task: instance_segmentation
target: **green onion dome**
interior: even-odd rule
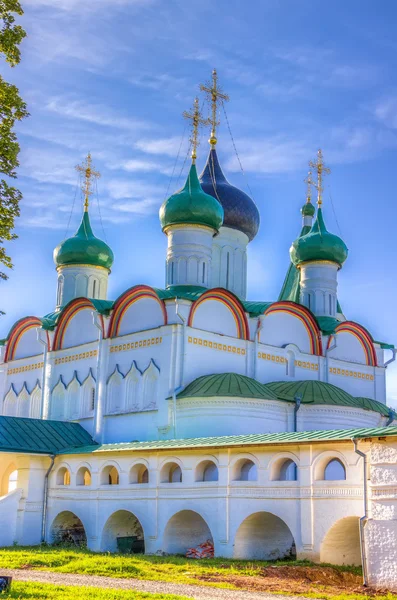
[[[89,265],[103,267],[110,270],[114,260],[114,256],[110,247],[104,242],[94,236],[90,222],[88,212],[84,212],[80,227],[74,236],[65,240],[58,245],[54,251],[54,261],[57,267],[69,265]]]
[[[218,231],[222,225],[224,216],[224,211],[217,199],[203,191],[198,178],[195,164],[192,164],[184,187],[164,201],[160,209],[159,214],[161,226],[163,230],[172,225],[181,224],[190,224],[207,226]]]
[[[294,241],[290,249],[291,260],[296,266],[305,262],[323,260],[334,262],[341,266],[346,260],[348,253],[347,247],[341,238],[327,231],[324,221],[321,207],[317,212],[317,217],[310,231],[305,235]]]
[[[303,217],[313,217],[315,214],[315,208],[313,204],[312,204],[309,199],[303,206],[301,210],[301,213]]]

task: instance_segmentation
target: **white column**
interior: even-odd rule
[[[57,304],[57,308],[65,305],[75,298],[83,297],[107,300],[107,291],[109,271],[105,268],[86,265],[65,265],[57,269],[58,275]]]
[[[53,352],[47,352],[46,360],[44,368],[43,386],[42,393],[42,419],[51,419],[51,391],[53,383],[52,380],[52,373],[53,375],[55,357]]]
[[[166,286],[183,285],[195,285],[203,287],[209,287],[211,283],[212,253],[212,239],[214,234],[214,230],[208,227],[193,225],[179,225],[170,227],[167,231],[168,245],[166,263]]]
[[[301,274],[301,293],[300,302],[309,309],[317,316],[336,317],[337,309],[337,275],[339,268],[339,264],[329,261],[313,261],[300,264]]]
[[[248,236],[241,232],[227,227],[221,227],[218,235],[213,238],[213,245],[212,282],[211,287],[222,287],[229,290],[234,293],[242,299],[246,299],[247,287],[247,246],[249,242]]]
[[[94,440],[99,443],[103,443],[104,425],[104,415],[106,403],[107,381],[107,370],[108,366],[109,350],[111,339],[103,339],[102,332],[100,335],[98,349],[98,361],[96,383],[96,397],[94,421]]]

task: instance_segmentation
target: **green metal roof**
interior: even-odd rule
[[[375,344],[379,344],[382,349],[388,349],[392,350],[396,347],[394,345],[387,343],[379,341],[374,341]]]
[[[237,397],[267,399],[277,399],[276,395],[268,385],[259,383],[255,380],[245,376],[233,373],[225,373],[199,377],[191,383],[181,392],[177,396],[178,399],[193,397],[212,397],[216,396],[227,397]]]
[[[336,263],[341,266],[345,261],[348,255],[348,251],[347,247],[341,238],[327,231],[325,224],[320,206],[317,211],[317,217],[309,233],[298,237],[293,243],[290,250],[291,261],[296,265],[309,261],[324,260],[328,260]]]
[[[66,239],[57,246],[54,251],[54,261],[57,266],[85,264],[103,267],[110,270],[114,260],[114,256],[112,250],[106,243],[95,236],[92,230],[88,212],[85,210],[79,228],[73,237]]]
[[[192,164],[184,187],[164,201],[160,209],[159,215],[161,226],[163,230],[170,226],[178,224],[194,224],[207,226],[217,230],[222,226],[224,215],[223,207],[217,199],[203,191],[198,178],[195,164]]]
[[[348,406],[375,411],[387,417],[390,413],[391,409],[382,403],[368,398],[358,397],[354,397],[345,391],[329,383],[313,380],[306,381],[284,382],[274,382],[266,385],[276,394],[279,400],[293,401],[296,396],[301,396],[303,404],[330,405]]]
[[[272,302],[250,301],[241,301],[245,311],[249,314],[250,317],[256,317],[261,315],[265,312],[267,308],[273,304]]]
[[[49,454],[54,454],[65,448],[76,448],[88,445],[95,447],[95,443],[89,434],[80,424],[67,422],[16,417],[0,416],[0,452],[15,452]]]
[[[300,271],[296,267],[291,261],[279,296],[278,301],[291,301],[299,304],[300,296]],[[301,231],[299,235],[299,238],[307,234],[311,230],[310,226],[303,226]]]
[[[316,317],[316,320],[320,329],[324,334],[329,335],[330,335],[335,332],[335,328],[341,323],[337,319],[332,317],[323,316],[321,317]]]
[[[57,454],[72,454],[107,453],[125,451],[133,451],[140,452],[145,451],[174,450],[215,447],[251,446],[308,443],[348,441],[353,438],[362,439],[368,438],[397,436],[397,425],[388,427],[329,430],[298,432],[290,432],[263,434],[254,434],[197,438],[152,441],[108,444],[78,448],[64,449]]]
[[[63,311],[68,304],[64,305],[61,309],[48,314],[42,318],[43,329],[49,330],[53,330],[56,326],[61,315]],[[101,314],[108,316],[114,305],[114,301],[108,300],[93,299],[89,299],[92,303],[96,311]]]
[[[189,285],[181,285],[179,286],[171,286],[164,290],[163,289],[153,288],[156,292],[160,298],[164,300],[177,298],[189,300],[193,302],[199,298],[203,293],[207,291],[207,288],[199,286]]]
[[[295,398],[299,396],[303,404],[348,406],[373,411],[388,417],[392,412],[397,420],[397,414],[383,403],[367,398],[357,398],[338,387],[328,383],[315,380],[295,381],[280,381],[264,384],[246,376],[234,373],[222,373],[202,376],[193,381],[177,395],[177,399],[192,398],[221,397],[234,397],[295,402]]]

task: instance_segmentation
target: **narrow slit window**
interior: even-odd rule
[[[96,296],[96,292],[97,282],[94,278],[93,285],[93,297],[95,300]]]
[[[230,253],[228,252],[227,251],[226,269],[226,288],[230,287],[229,286],[229,276],[230,258]]]
[[[90,410],[93,411],[95,407],[95,388],[92,388],[91,391],[91,399]]]
[[[205,263],[203,263],[202,268],[202,282],[204,285],[205,281]]]

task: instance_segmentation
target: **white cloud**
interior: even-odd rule
[[[142,140],[138,141],[135,145],[138,149],[146,153],[150,154],[154,154],[170,156],[176,158],[182,138],[174,136],[169,138],[146,140]]]
[[[304,166],[313,151],[309,144],[294,139],[290,139],[279,137],[271,138],[238,140],[237,145],[240,148],[244,148],[244,154],[242,159],[244,170],[254,172],[268,174],[288,172],[293,171]],[[237,172],[240,171],[240,166],[236,156],[232,156],[226,163],[226,170]]]
[[[375,115],[377,119],[383,123],[388,127],[393,129],[397,129],[397,96],[391,96],[380,101],[375,108]]]
[[[129,118],[120,116],[115,112],[103,105],[99,104],[89,104],[81,100],[69,100],[64,97],[53,97],[47,103],[45,108],[50,111],[59,115],[74,119],[78,119],[106,127],[112,127],[132,131],[146,129],[150,129],[151,125],[144,121],[139,121]]]
[[[114,178],[116,179],[108,179],[105,185],[105,187],[111,198],[116,200],[125,199],[141,199],[148,196],[151,197],[159,196],[159,187],[141,180],[127,179],[129,180]]]
[[[123,202],[113,207],[119,211],[136,215],[145,215],[152,214],[156,213],[159,209],[159,199],[155,198],[146,198],[141,200],[135,200],[127,202]]]

